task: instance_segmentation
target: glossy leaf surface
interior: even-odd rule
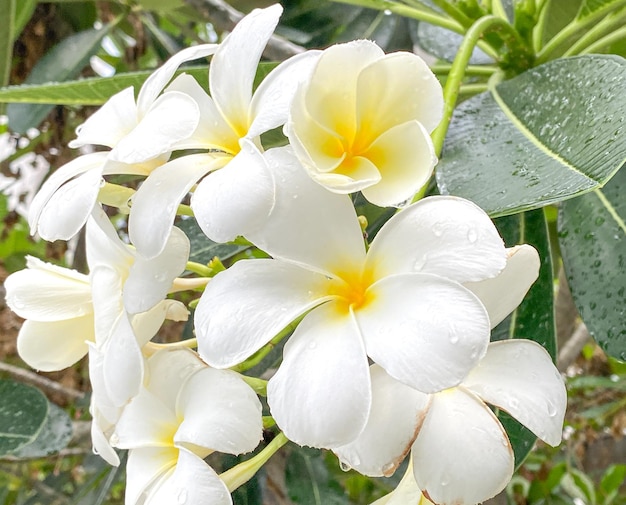
[[[452,119],[437,172],[438,185],[441,193],[461,196],[474,201],[493,216],[507,215],[561,201],[590,191],[606,183],[626,160],[626,136],[623,131],[626,120],[626,60],[616,56],[590,55],[554,61],[531,70],[461,104]]]

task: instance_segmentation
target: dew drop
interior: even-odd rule
[[[308,348],[312,350],[316,348],[317,347],[317,343],[316,341],[312,341],[308,344]]]
[[[113,446],[119,444],[119,436],[115,433],[114,433],[110,436],[109,443]]]
[[[478,234],[476,230],[473,228],[472,228],[468,230],[467,234],[467,238],[470,243],[474,243],[476,242],[478,238]]]
[[[396,466],[394,463],[386,463],[382,468],[382,472],[385,477],[390,477],[395,472]]]
[[[340,461],[340,469],[345,472],[347,472],[351,470],[351,468],[348,464],[343,461]]]
[[[454,345],[458,343],[459,341],[459,337],[456,333],[452,333],[449,338],[449,342]]]
[[[184,489],[180,489],[177,496],[177,501],[179,505],[184,505],[187,501],[187,491]]]

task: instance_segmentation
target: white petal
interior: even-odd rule
[[[61,240],[68,240],[75,236],[85,224],[96,202],[101,186],[102,177],[100,170],[89,170],[61,186],[51,197],[41,211],[37,225],[37,230],[40,236],[48,241]]]
[[[116,447],[126,449],[133,449],[143,447],[171,447],[173,443],[173,437],[179,423],[174,412],[165,405],[158,396],[145,389],[141,390],[125,407],[116,425],[115,433],[112,438]]]
[[[372,186],[380,182],[382,177],[381,173],[374,163],[365,157],[361,156],[348,157],[346,156],[333,172],[327,173],[312,171],[310,174],[313,179],[330,191],[342,194],[346,194],[358,191]]]
[[[412,197],[428,180],[437,161],[430,136],[421,124],[415,121],[411,121],[394,127],[388,130],[375,140],[363,155],[374,164],[380,173],[380,181],[363,189],[363,195],[371,202],[379,206],[389,206],[401,203]]]
[[[434,395],[428,413],[413,447],[412,454],[414,469],[414,475],[418,485],[430,500],[441,505],[471,505],[482,502],[494,496],[504,488],[512,476],[514,467],[513,452],[505,432],[497,419],[488,407],[472,394],[457,388]]]
[[[191,450],[196,447],[232,454],[239,454],[252,451],[262,439],[262,406],[255,393],[238,375],[231,371],[203,368],[189,377],[179,395],[177,403],[177,414],[183,421],[177,431],[174,440],[177,445],[186,447]]]
[[[218,48],[218,44],[204,44],[185,48],[174,55],[158,69],[145,81],[140,90],[138,96],[137,101],[138,117],[143,117],[166,85],[172,78],[177,69],[182,63],[212,55]]]
[[[298,326],[284,348],[283,362],[268,384],[268,402],[272,416],[288,438],[298,444],[323,448],[332,448],[350,443],[361,433],[365,426],[371,404],[371,390],[367,356],[354,318],[346,313],[338,314],[332,301],[311,311]]]
[[[83,316],[72,319],[49,322],[25,321],[20,330],[17,340],[17,349],[20,356],[28,365],[37,370],[46,372],[62,370],[74,364],[87,354],[88,350],[86,340],[95,341],[93,314]]]
[[[96,343],[101,346],[105,344],[108,340],[117,320],[123,312],[122,293],[122,286],[123,280],[118,271],[106,266],[97,266],[91,270],[91,275],[93,303],[95,319],[95,327]]]
[[[117,406],[124,406],[130,399],[138,394],[144,377],[144,364],[143,357],[129,321],[126,314],[122,314],[112,329],[105,351],[103,366],[104,381],[109,395],[113,403]]]
[[[436,392],[459,384],[472,367],[476,365],[485,352],[490,334],[488,315],[480,302],[471,292],[460,285],[447,279],[428,274],[405,274],[386,278],[370,287],[365,304],[356,311],[356,316],[366,343],[368,355],[394,378],[425,393]]]
[[[177,228],[173,227],[169,238],[162,252],[157,257],[147,260],[138,255],[130,270],[129,275],[124,285],[124,306],[128,313],[133,314],[148,311],[167,296],[174,279],[184,271],[190,250],[190,242],[184,232]]]
[[[223,116],[240,136],[244,136],[247,132],[250,125],[249,110],[252,94],[253,82],[261,55],[278,22],[282,9],[281,5],[276,4],[265,9],[255,9],[241,20],[220,45],[213,58],[210,66],[209,79],[210,94]]]
[[[157,352],[147,360],[148,369],[146,373],[149,379],[146,388],[160,399],[171,412],[176,413],[176,409],[177,399],[183,385],[191,375],[200,370],[206,368],[206,364],[202,362],[196,353],[189,349],[180,348],[176,349],[165,349]]]
[[[60,267],[29,257],[26,269],[21,270],[10,275],[5,279],[4,284],[6,292],[6,302],[13,312],[25,319],[30,319],[43,322],[48,321],[60,321],[88,315],[93,313],[93,307],[91,297],[91,288],[88,277],[73,270]]]
[[[374,269],[376,279],[393,273],[410,272],[420,272],[437,274],[459,282],[479,281],[496,276],[506,266],[506,253],[503,242],[493,224],[485,212],[471,202],[457,197],[436,196],[424,199],[404,209],[387,222],[378,233],[369,250],[367,261],[368,266]]]
[[[93,418],[91,425],[91,435],[93,452],[101,457],[110,464],[116,467],[120,465],[120,461],[119,457],[109,442],[109,437],[104,432],[102,426],[106,421],[100,418],[99,412],[92,407],[90,410]]]
[[[347,445],[335,448],[333,452],[338,456],[342,463],[342,467],[350,467],[365,475],[372,476],[391,476],[409,452],[425,416],[429,400],[429,396],[394,380],[377,364],[370,367],[372,386],[372,404],[368,420],[364,430],[355,441]]]
[[[371,63],[359,73],[357,87],[357,110],[358,124],[382,132],[407,121],[418,120],[429,133],[439,124],[443,115],[443,91],[441,85],[424,60],[415,54],[403,51],[389,54]],[[394,92],[390,93],[391,88]]]
[[[550,356],[544,348],[535,342],[527,340],[510,340],[491,343],[484,358],[469,374],[462,384],[477,394],[485,401],[506,411],[540,438],[554,447],[560,443],[567,400],[566,390],[562,377],[554,365]]]
[[[127,476],[126,478],[125,503],[129,505],[151,505],[151,502],[144,500],[152,487],[157,485],[173,473],[178,457],[179,452],[175,447],[144,447],[130,451],[126,467]]]
[[[189,312],[184,304],[180,301],[169,299],[165,299],[156,304],[153,308],[146,312],[134,315],[131,322],[135,335],[141,348],[155,336],[166,318],[175,321],[187,321]]]
[[[411,459],[407,468],[405,474],[395,490],[372,503],[371,505],[432,505],[432,503],[424,497],[415,480],[412,463]]]
[[[94,113],[81,125],[77,129],[77,138],[69,142],[68,147],[77,148],[87,144],[102,145],[113,148],[116,144],[136,126],[138,120],[133,87],[128,87],[112,96]]]
[[[201,504],[222,505],[232,505],[232,499],[226,486],[213,469],[199,457],[188,451],[180,449],[175,469],[170,475],[151,486],[145,505]]]
[[[114,405],[107,391],[104,378],[104,362],[105,354],[103,350],[91,342],[88,342],[89,352],[89,377],[92,388],[91,403],[90,408],[94,417],[94,422],[99,423],[102,428],[112,432],[112,428],[117,422],[123,410],[115,405]]]
[[[293,56],[280,64],[265,77],[255,92],[250,105],[252,123],[247,134],[247,138],[254,138],[285,123],[288,115],[288,110],[297,87],[309,77],[321,53],[320,51],[306,51],[306,52]]]
[[[384,57],[384,51],[373,42],[365,40],[358,40],[346,43],[334,45],[325,50],[321,56],[306,89],[306,107],[310,115],[322,125],[333,131],[340,133],[347,139],[351,139],[354,134],[356,126],[356,120],[357,80],[360,72],[368,65]]]
[[[135,128],[119,141],[109,154],[112,160],[130,164],[145,162],[171,151],[176,143],[190,136],[197,126],[199,119],[199,111],[196,102],[188,95],[178,92],[168,92],[158,98]]]
[[[210,239],[221,243],[233,240],[240,235],[244,236],[263,225],[274,204],[274,178],[262,154],[249,142],[236,157],[231,159],[225,167],[205,178],[194,191],[191,204],[199,226]]]
[[[45,206],[50,199],[59,188],[68,181],[79,175],[88,171],[94,171],[101,175],[109,153],[103,152],[97,152],[78,157],[64,165],[54,172],[43,184],[33,199],[30,209],[28,220],[32,235],[37,231],[37,224]]]
[[[275,205],[264,226],[246,236],[249,240],[272,256],[286,259],[314,267],[323,271],[332,273],[339,265],[358,264],[364,260],[365,250],[362,232],[358,222],[354,208],[348,196],[332,194],[309,178],[289,148],[270,149],[266,154],[276,180]]]
[[[496,326],[518,307],[539,274],[540,260],[538,253],[532,246],[525,244],[507,249],[507,262],[505,267],[498,276],[478,282],[470,282],[463,284],[472,292],[477,295],[489,313],[492,329]]]
[[[193,77],[186,74],[180,74],[166,90],[182,91],[192,97],[199,107],[200,120],[194,133],[186,139],[179,141],[174,147],[178,149],[217,149],[233,156],[240,151],[239,136],[224,119],[212,99]]]
[[[115,229],[106,214],[101,207],[95,207],[89,219],[86,232],[86,245],[87,261],[89,266],[92,271],[97,267],[102,266],[118,270],[121,276],[126,277],[127,272],[134,260],[133,256],[128,248],[119,238]]]
[[[279,260],[256,259],[239,261],[230,268],[214,277],[205,290],[195,312],[195,329],[198,341],[198,350],[201,356],[209,365],[219,368],[228,368],[243,361],[264,345],[296,318],[324,301],[328,290],[328,281],[325,276]]]
[[[223,159],[217,159],[207,154],[195,154],[178,158],[159,167],[152,172],[132,198],[132,204],[129,220],[129,235],[132,243],[136,246],[138,253],[146,258],[156,257],[164,248],[176,215],[178,206],[184,197],[202,176],[223,164]]]

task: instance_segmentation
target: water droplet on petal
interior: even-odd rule
[[[351,468],[348,464],[343,461],[340,461],[340,469],[345,472],[347,472],[351,470]]]
[[[183,505],[186,503],[187,499],[187,491],[184,489],[180,489],[177,496],[177,501],[179,505]]]
[[[395,472],[396,466],[394,463],[386,463],[382,468],[382,472],[385,477],[390,477]]]
[[[308,348],[312,350],[316,348],[317,347],[317,343],[316,341],[312,341],[308,344]]]
[[[472,228],[468,230],[467,234],[467,238],[470,243],[474,243],[476,242],[478,238],[478,234],[476,230],[473,228]]]
[[[113,446],[119,444],[119,436],[115,433],[114,433],[110,436],[109,443]]]

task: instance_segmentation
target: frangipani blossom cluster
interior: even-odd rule
[[[409,200],[429,179],[437,160],[430,134],[442,118],[442,87],[423,61],[409,52],[386,54],[373,42],[362,40],[300,54],[276,66],[254,91],[253,82],[264,47],[277,24],[282,10],[276,5],[248,14],[220,44],[191,47],[173,56],[144,83],[135,101],[132,88],[119,92],[85,122],[71,146],[102,145],[111,150],[79,156],[49,177],[34,200],[30,220],[32,231],[49,240],[70,238],[85,225],[88,275],[30,258],[26,269],[7,278],[7,304],[26,320],[18,338],[19,354],[32,367],[48,371],[68,367],[89,354],[93,449],[113,465],[120,464],[116,449],[128,449],[126,504],[232,503],[229,492],[247,480],[280,444],[269,445],[250,460],[219,475],[203,460],[213,452],[240,454],[253,451],[262,439],[263,413],[295,444],[332,450],[344,465],[370,476],[391,475],[407,456],[411,463],[399,489],[379,503],[401,503],[426,497],[436,504],[474,504],[497,494],[511,478],[515,459],[506,432],[487,404],[505,410],[548,444],[559,444],[566,400],[564,385],[547,352],[535,342],[520,340],[490,343],[490,330],[516,309],[537,277],[540,263],[537,251],[527,244],[506,248],[490,218],[472,202],[454,197],[430,196],[402,208],[368,241],[349,194],[359,190],[374,205],[389,206]],[[196,220],[209,239],[223,243],[241,237],[267,257],[236,261],[219,273],[189,263],[190,241],[176,224],[179,206],[188,198]],[[129,243],[121,241],[100,200],[105,176],[115,191],[115,174],[135,175],[141,184],[127,204]],[[188,307],[171,295],[182,290],[202,290],[192,321],[196,338],[163,345],[155,341],[165,320],[184,321],[189,317]],[[241,375],[277,344],[284,344],[281,364],[263,379]],[[187,73],[173,77],[181,63],[211,55],[208,93]],[[265,146],[261,134],[283,126],[284,145]],[[268,398],[265,413],[257,393]]]

